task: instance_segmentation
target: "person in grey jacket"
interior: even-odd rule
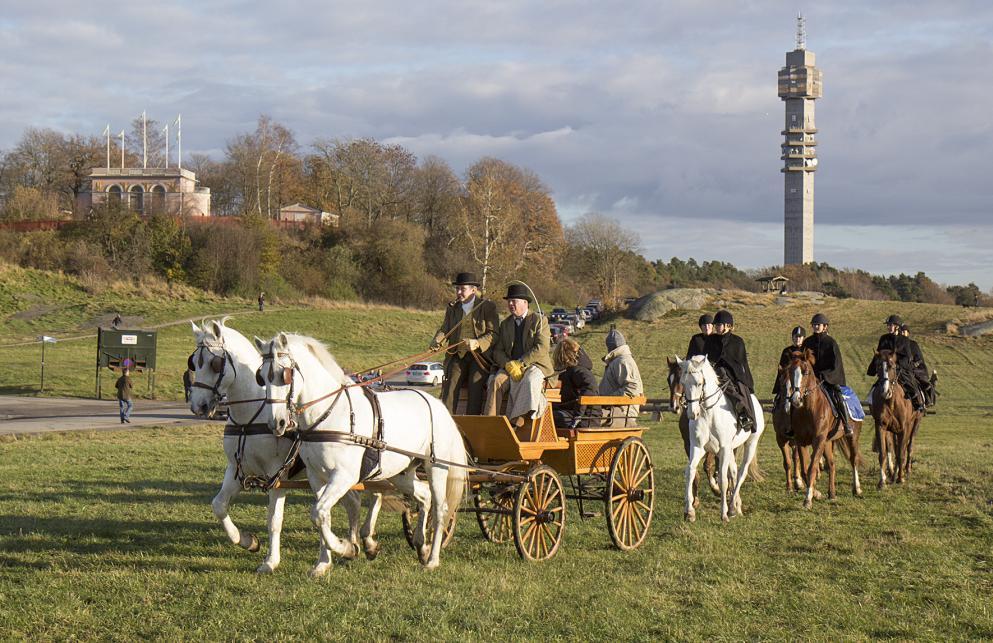
[[[608,352],[603,359],[606,365],[604,374],[599,384],[599,395],[604,396],[620,396],[635,397],[643,395],[644,388],[638,367],[622,333],[612,328],[605,339]],[[612,407],[609,426],[635,425],[639,410],[638,404],[624,407]]]

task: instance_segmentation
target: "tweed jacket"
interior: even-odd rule
[[[434,337],[434,342],[444,346],[457,344],[464,339],[475,338],[479,343],[479,351],[485,355],[491,347],[494,340],[496,327],[500,323],[495,302],[477,296],[475,303],[469,314],[472,319],[464,323],[449,337],[445,340],[445,335],[462,322],[464,315],[462,305],[457,300],[449,303],[446,307],[444,321]],[[453,352],[463,358],[468,352],[468,348],[462,343]]]
[[[550,352],[550,332],[548,322],[541,316],[530,310],[523,320],[524,354],[520,360],[526,368],[532,365],[537,366],[546,378],[554,373]],[[503,368],[506,363],[511,360],[511,351],[513,347],[515,332],[515,323],[513,315],[509,315],[500,324],[496,334],[492,357],[498,367]]]

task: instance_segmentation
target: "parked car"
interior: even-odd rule
[[[554,323],[559,322],[563,319],[567,317],[569,313],[566,309],[562,308],[554,308],[551,312],[549,316],[549,321]]]
[[[444,380],[444,369],[442,364],[438,362],[418,362],[407,368],[405,372],[406,380],[407,384],[423,384],[438,385]]]
[[[566,319],[578,330],[584,328],[586,322],[584,318],[580,315],[576,314],[569,314]]]
[[[558,324],[564,326],[566,330],[570,336],[576,334],[576,329],[572,322],[567,318],[557,322]]]
[[[549,326],[551,337],[554,342],[559,341],[562,337],[570,336],[569,328],[565,324],[557,323],[551,323]]]
[[[584,321],[588,321],[592,319],[592,313],[590,309],[577,307],[574,313],[582,317]]]
[[[596,320],[600,318],[600,312],[596,308],[587,306],[584,310],[589,314],[591,320]]]
[[[594,309],[599,312],[602,312],[603,308],[603,302],[599,299],[592,299],[587,303],[586,307]]]

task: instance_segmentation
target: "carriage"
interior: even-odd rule
[[[505,416],[454,416],[473,462],[468,476],[470,495],[458,513],[473,513],[484,537],[494,544],[513,541],[520,556],[529,561],[547,560],[555,555],[561,545],[569,500],[575,501],[581,519],[594,518],[602,511],[612,543],[622,551],[640,547],[648,534],[654,510],[654,469],[649,451],[642,440],[643,429],[627,418],[613,418],[620,426],[561,429],[554,426],[552,405],[558,401],[558,390],[545,391],[549,402],[543,415],[516,429]],[[609,409],[646,403],[644,397],[583,396],[579,404]],[[444,545],[449,543],[454,535],[457,513],[453,512],[445,529]],[[413,512],[403,513],[404,532],[412,545]]]

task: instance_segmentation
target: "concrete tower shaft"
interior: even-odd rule
[[[785,122],[781,158],[785,164],[781,171],[785,174],[784,189],[784,264],[799,264],[813,262],[814,173],[817,169],[815,112],[814,101],[822,96],[822,73],[815,65],[815,55],[805,49],[805,35],[802,15],[798,17],[797,49],[786,54],[786,65],[778,73],[778,94],[785,104]]]

